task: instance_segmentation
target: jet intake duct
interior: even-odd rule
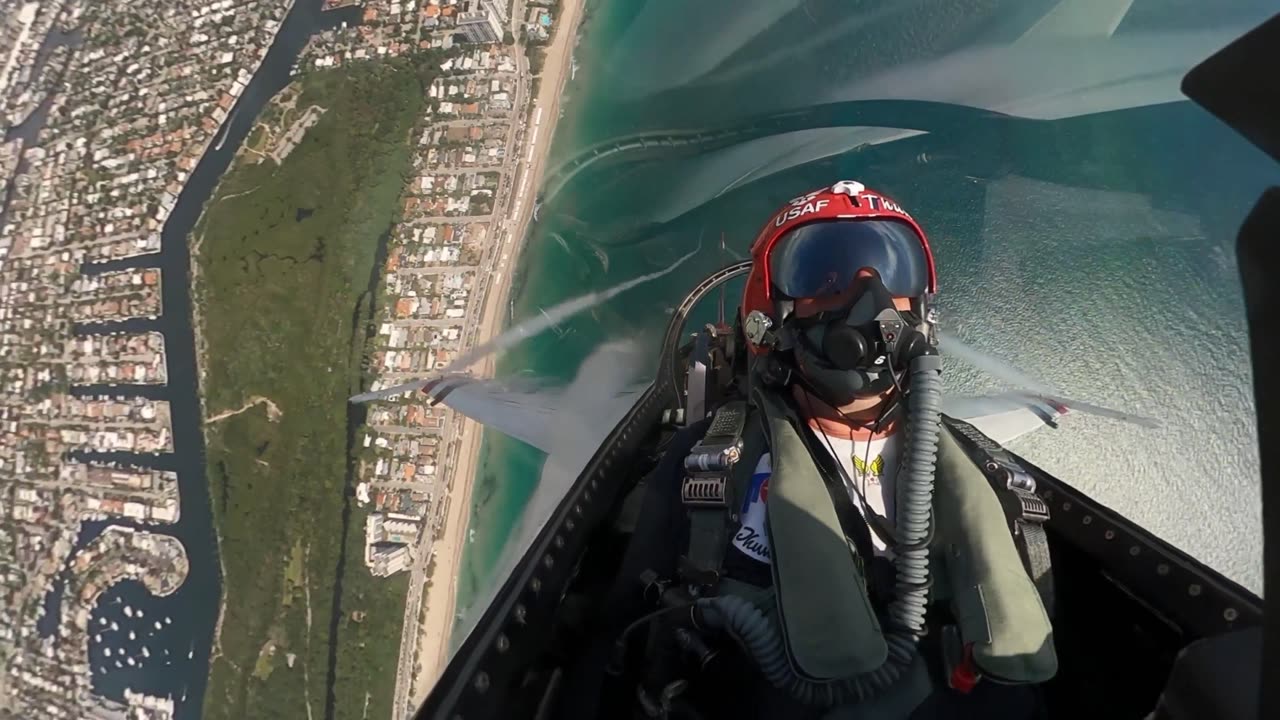
[[[778,627],[747,599],[733,595],[703,598],[695,601],[695,616],[700,624],[729,633],[745,647],[769,681],[805,704],[826,706],[871,700],[898,683],[915,661],[919,636],[924,625],[929,585],[929,544],[942,395],[940,373],[942,360],[935,355],[917,357],[911,362],[905,451],[900,499],[895,516],[900,544],[895,548],[897,577],[894,598],[889,605],[885,638],[889,653],[879,669],[831,681],[817,681],[798,675],[790,664]]]

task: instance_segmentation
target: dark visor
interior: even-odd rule
[[[804,225],[789,232],[779,239],[769,255],[770,282],[782,293],[791,298],[813,298],[840,293],[849,288],[859,270],[869,268],[877,270],[887,290],[896,297],[918,297],[926,291],[928,269],[921,239],[909,225],[893,220],[835,220]]]

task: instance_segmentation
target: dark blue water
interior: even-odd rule
[[[188,702],[193,701],[192,687],[201,687],[192,681],[207,675],[207,659],[198,658],[194,652],[197,639],[209,631],[201,625],[202,618],[183,610],[198,599],[192,594],[190,582],[185,583],[173,594],[162,598],[153,595],[137,580],[124,580],[108,588],[91,608],[89,629],[89,657],[95,694],[120,699],[126,688],[162,696],[172,694],[176,701],[186,692]],[[71,560],[107,527],[112,525],[176,536],[186,544],[181,532],[173,532],[175,526],[151,525],[122,520],[84,522],[66,567],[44,600],[45,614],[37,627],[42,636],[54,634],[60,619]],[[195,695],[193,711],[198,709],[200,697]],[[133,658],[134,665],[129,665],[125,658]],[[127,606],[132,613],[132,618],[124,611]],[[149,658],[141,651],[146,647]]]
[[[150,693],[172,694],[177,702],[185,692],[188,700],[183,703],[185,716],[191,714],[200,698],[192,688],[192,680],[207,673],[207,661],[195,657],[195,639],[205,630],[195,625],[192,618],[172,614],[175,608],[182,607],[179,600],[158,602],[140,582],[124,581],[113,586],[101,596],[90,617],[90,660],[96,693],[111,697],[122,696],[125,688],[154,688]],[[129,666],[124,657],[134,658],[135,665]],[[125,607],[132,608],[133,618],[127,617]],[[119,630],[110,629],[113,621]],[[145,646],[150,656],[142,655]],[[114,666],[117,660],[123,667]]]

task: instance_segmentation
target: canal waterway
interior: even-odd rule
[[[112,523],[142,528],[176,537],[184,544],[189,562],[188,578],[174,594],[161,598],[150,595],[138,582],[125,581],[105,591],[91,615],[91,632],[90,656],[94,692],[120,701],[126,688],[175,699],[177,718],[199,718],[207,681],[214,627],[218,617],[221,584],[216,537],[207,482],[191,308],[189,235],[226,169],[266,103],[289,83],[295,62],[311,36],[346,23],[351,26],[360,22],[360,7],[323,12],[321,0],[298,0],[289,12],[261,64],[184,187],[162,231],[162,248],[158,253],[84,266],[83,273],[92,274],[127,268],[160,268],[162,276],[163,315],[157,319],[94,324],[77,328],[77,332],[158,331],[164,335],[168,382],[166,386],[103,385],[72,388],[73,394],[136,396],[169,400],[175,453],[161,456],[114,453],[96,455],[97,459],[177,471],[182,512],[177,524],[144,526],[129,522],[101,521],[83,523],[72,557]],[[11,133],[35,140],[47,117],[48,100],[39,111]],[[47,612],[56,613],[63,584],[58,582],[45,600]],[[63,33],[60,42],[74,41],[75,36]],[[41,630],[52,631],[47,614]],[[124,606],[132,608],[133,618],[124,614]],[[136,663],[129,666],[120,653]]]

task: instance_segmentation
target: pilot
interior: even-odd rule
[[[690,505],[688,541],[681,561],[684,575],[706,585],[694,608],[698,627],[733,635],[777,690],[804,706],[857,709],[860,717],[956,717],[979,713],[1002,717],[1035,717],[1035,686],[1056,674],[1057,662],[1046,606],[992,482],[941,421],[941,369],[934,332],[936,273],[926,235],[914,219],[893,200],[854,181],[843,181],[795,198],[770,217],[755,241],[740,319],[749,354],[749,392],[740,417],[720,418],[689,455],[712,453],[730,436],[742,452],[725,478],[727,514],[719,519],[704,504]]]

